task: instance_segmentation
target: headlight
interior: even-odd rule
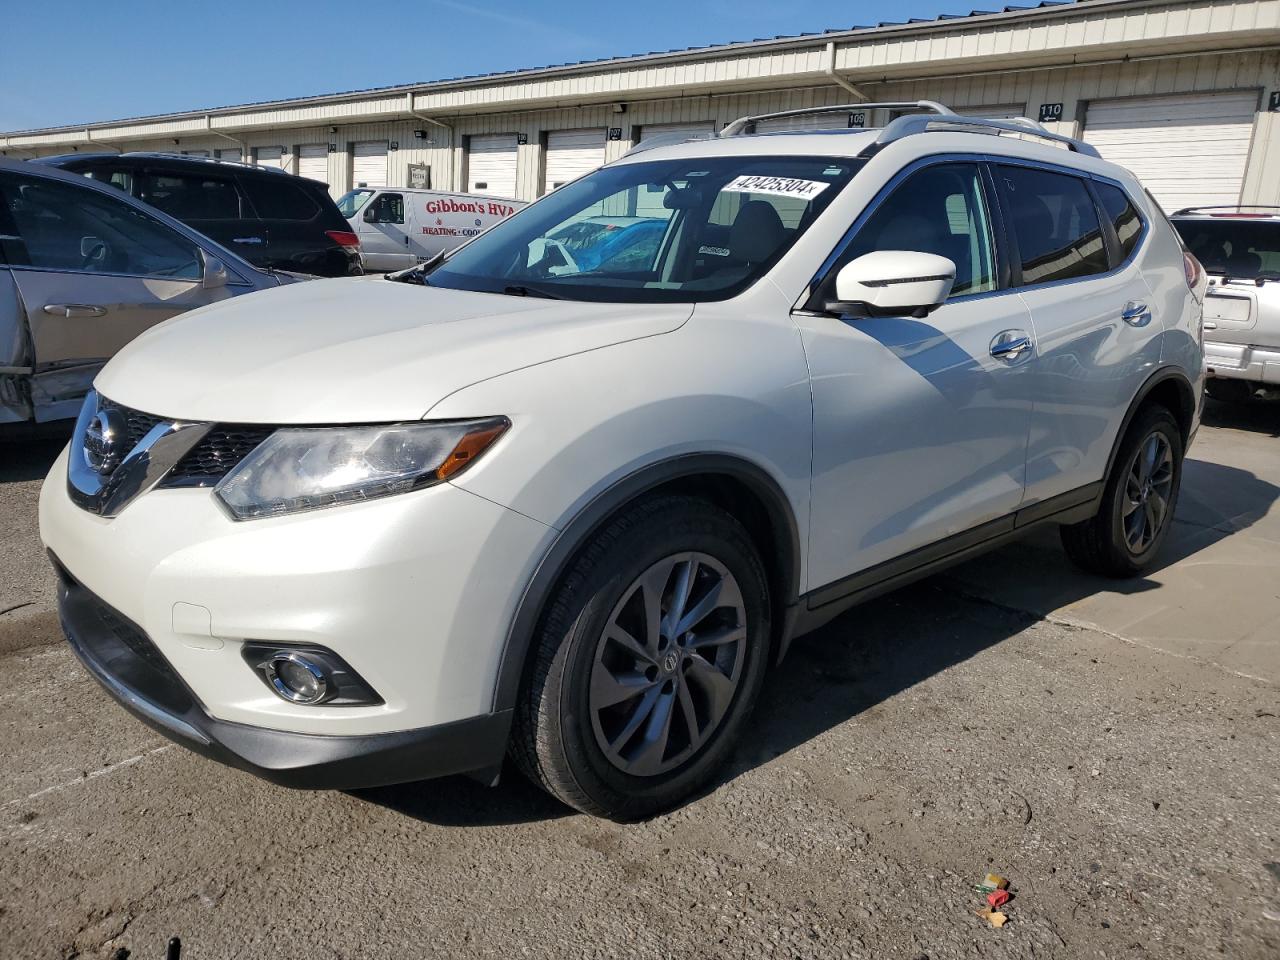
[[[505,417],[466,421],[327,428],[282,428],[265,440],[218,484],[214,493],[236,520],[275,516],[410,491],[441,482],[461,472],[499,438],[511,425]]]

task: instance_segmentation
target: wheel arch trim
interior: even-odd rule
[[[578,551],[599,528],[621,508],[664,484],[684,479],[721,476],[744,484],[764,505],[775,540],[783,552],[784,606],[795,606],[799,592],[802,553],[799,529],[790,501],[775,478],[758,464],[730,454],[692,454],[679,456],[649,464],[619,480],[594,497],[564,527],[542,557],[524,589],[509,625],[497,671],[493,701],[506,711],[516,704],[523,672],[539,618],[555,586]]]
[[[1143,384],[1130,404],[1112,444],[1103,479],[1104,484],[1110,476],[1121,445],[1135,417],[1157,387],[1171,381],[1177,384],[1191,411],[1191,418],[1186,442],[1190,442],[1190,436],[1194,433],[1196,410],[1195,390],[1191,380],[1182,368],[1175,366],[1165,366],[1153,373]],[[1171,411],[1175,417],[1179,417],[1179,411]]]

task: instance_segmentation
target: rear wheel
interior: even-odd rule
[[[769,634],[769,601],[763,567],[748,534],[734,518],[710,503],[687,497],[664,497],[641,503],[613,521],[590,542],[557,589],[539,633],[512,740],[513,758],[529,777],[568,804],[586,813],[632,821],[672,807],[705,784],[728,754],[756,698],[763,677]]]
[[[1183,443],[1180,429],[1167,408],[1152,404],[1139,412],[1124,438],[1107,481],[1098,513],[1086,521],[1060,527],[1062,543],[1070,560],[1087,571],[1113,577],[1133,577],[1152,565],[1170,529],[1180,487],[1183,462]]]

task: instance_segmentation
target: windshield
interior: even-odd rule
[[[430,274],[429,285],[468,290],[608,302],[691,302],[724,299],[737,294],[765,273],[838,194],[865,161],[842,158],[788,157],[722,157],[633,163],[604,168],[563,187],[468,243]]]
[[[346,192],[337,202],[337,207],[344,218],[351,219],[357,214],[373,195],[375,191],[367,189],[357,189]]]
[[[1175,221],[1175,226],[1190,250],[1209,273],[1242,280],[1280,280],[1280,220],[1242,220],[1225,218],[1214,220],[1186,219]]]

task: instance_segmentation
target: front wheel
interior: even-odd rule
[[[770,606],[763,566],[746,530],[731,516],[708,502],[686,497],[662,497],[641,503],[609,523],[586,547],[550,599],[516,717],[511,753],[525,774],[566,803],[582,811],[619,820],[636,820],[672,807],[704,785],[727,756],[756,699],[763,676],[770,632]]]
[[[1085,571],[1113,577],[1133,577],[1152,565],[1171,528],[1181,481],[1184,451],[1181,431],[1168,409],[1154,404],[1140,411],[1125,436],[1108,477],[1098,513],[1086,521],[1060,527],[1062,543],[1069,558]]]

